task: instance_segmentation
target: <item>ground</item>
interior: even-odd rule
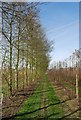
[[[29,91],[31,91],[31,93],[29,93],[29,96],[27,96],[28,94],[27,94],[28,92],[26,91],[24,93],[25,98],[23,98],[23,100],[20,98],[22,102],[19,105],[19,106],[16,104],[16,108],[15,108],[15,104],[13,105],[13,110],[15,108],[14,112],[15,111],[14,114],[13,113],[9,116],[10,110],[12,109],[9,107],[9,109],[7,109],[7,111],[6,111],[8,114],[6,114],[5,119],[7,118],[7,119],[12,119],[13,118],[13,119],[17,119],[17,120],[25,120],[26,119],[34,118],[37,119],[38,118],[50,119],[50,118],[53,118],[54,119],[55,118],[56,119],[60,118],[60,119],[65,119],[65,118],[77,118],[79,113],[78,112],[77,100],[76,99],[70,99],[67,94],[65,94],[66,93],[65,90],[63,90],[63,88],[61,86],[57,86],[53,81],[51,81],[48,79],[47,75],[44,76],[43,79],[38,80],[37,83],[34,84]],[[23,92],[22,92],[22,95],[23,95]],[[17,110],[16,109],[17,108]],[[27,92],[27,93],[26,92]],[[19,95],[20,96],[20,95]],[[18,97],[17,97],[18,98]],[[25,100],[24,100],[25,99]],[[9,110],[10,109],[10,110]],[[8,111],[8,112],[7,112]]]

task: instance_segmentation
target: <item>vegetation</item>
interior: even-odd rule
[[[80,65],[80,48],[79,50],[75,50],[75,52],[69,57],[63,61],[60,61],[54,64],[54,66],[49,72],[50,77],[51,75],[51,80],[54,80],[55,81],[62,86],[64,86],[66,89],[71,91],[72,98],[75,97],[77,98],[80,97],[80,93],[79,95],[80,89],[79,83],[80,81],[80,70],[81,72]]]
[[[40,19],[38,14],[37,3],[19,3],[13,2],[15,3],[10,2],[6,3],[7,2],[3,2],[2,5],[2,25],[3,27],[2,32],[3,36],[2,47],[3,51],[2,60],[2,75],[3,87],[3,91],[4,95],[8,95],[13,96],[13,95],[15,91],[19,91],[21,89],[25,90],[23,89],[26,87],[32,82],[36,80],[38,78],[43,74],[45,73],[48,67],[49,60],[49,56],[50,46],[48,40],[47,40],[43,30],[42,29],[40,22]]]
[[[64,111],[63,111],[61,106],[61,102],[57,96],[56,95],[52,85],[49,81],[47,77],[48,76],[44,76],[41,82],[40,80],[39,83],[38,83],[33,95],[28,98],[23,104],[21,108],[17,114],[18,114],[18,117],[14,118],[17,119],[22,119],[20,120],[31,118],[36,118],[34,119],[40,118],[44,118],[48,119],[53,118],[60,118],[64,115]]]
[[[44,31],[41,24],[39,14],[40,11],[38,5],[41,3],[36,3],[30,2],[32,3],[24,2],[2,2],[2,6],[0,6],[2,10],[2,37],[3,35],[2,44],[2,65],[0,70],[2,74],[2,84],[3,82],[2,91],[0,91],[4,94],[3,103],[3,119],[17,119],[21,120],[29,118],[44,118],[48,119],[53,118],[60,118],[62,119],[72,115],[73,114],[77,111],[81,109],[81,85],[80,81],[81,77],[80,76],[81,70],[79,65],[80,61],[80,51],[76,50],[73,54],[68,60],[66,59],[62,62],[60,61],[53,66],[53,64],[51,69],[48,69],[48,65],[50,60],[49,53],[51,50],[51,45],[48,39],[47,39]],[[67,101],[69,102],[70,100],[76,98],[74,97],[78,98],[78,104],[80,105],[73,106],[73,110],[70,110],[68,106]],[[68,108],[70,112],[70,113],[65,114],[65,113],[62,107],[65,106],[65,103],[67,108]],[[74,110],[75,106],[80,109],[78,109]],[[63,98],[65,100],[62,100],[62,96]],[[49,78],[48,80],[48,76],[49,74]],[[56,95],[56,91],[58,92]],[[61,93],[61,97],[59,97],[60,95]],[[68,96],[70,97],[65,97]]]

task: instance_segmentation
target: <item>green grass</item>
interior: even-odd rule
[[[75,91],[76,87],[75,89],[75,85],[74,87],[71,83],[65,82],[63,83],[66,88],[71,90]]]
[[[43,80],[40,81],[37,85],[33,95],[30,96],[23,104],[20,110],[19,110],[17,114],[21,115],[15,118],[19,120],[24,120],[30,118],[28,119],[33,118],[35,118],[35,119],[36,120],[36,118],[39,118],[43,117],[44,118],[48,119],[53,118],[57,118],[57,119],[62,117],[63,115],[64,117],[64,111],[62,110],[61,103],[59,99],[55,93],[55,92],[52,85],[51,84],[48,79],[46,75]]]
[[[57,119],[62,117],[63,115],[64,117],[64,112],[61,105],[61,102],[57,96],[53,88],[53,86],[50,82],[50,80],[49,82],[47,77],[46,80],[46,88],[48,91],[46,94],[47,100],[48,98],[48,103],[47,103],[49,107],[47,109],[46,118],[49,118],[47,119],[52,118],[57,118]]]

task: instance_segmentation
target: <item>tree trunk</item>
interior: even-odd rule
[[[10,24],[10,94],[12,97],[12,21]]]

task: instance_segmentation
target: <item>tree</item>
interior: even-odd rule
[[[5,61],[7,59],[9,61],[6,61],[7,67],[9,71],[9,83],[10,95],[12,95],[14,89],[16,89],[18,91],[22,82],[22,87],[24,90],[24,87],[35,80],[46,72],[48,68],[49,59],[50,45],[50,44],[46,38],[46,37],[42,28],[42,26],[40,22],[39,11],[38,13],[37,3],[11,3],[13,2],[7,3],[3,2],[2,9],[3,31],[2,29],[3,37],[3,46],[5,47],[4,51],[4,55],[6,54],[6,58],[5,57],[3,57]],[[16,73],[16,88],[14,88],[14,84],[15,82],[14,77],[14,73]],[[4,42],[6,43],[4,46]],[[7,54],[6,52],[7,50]]]

